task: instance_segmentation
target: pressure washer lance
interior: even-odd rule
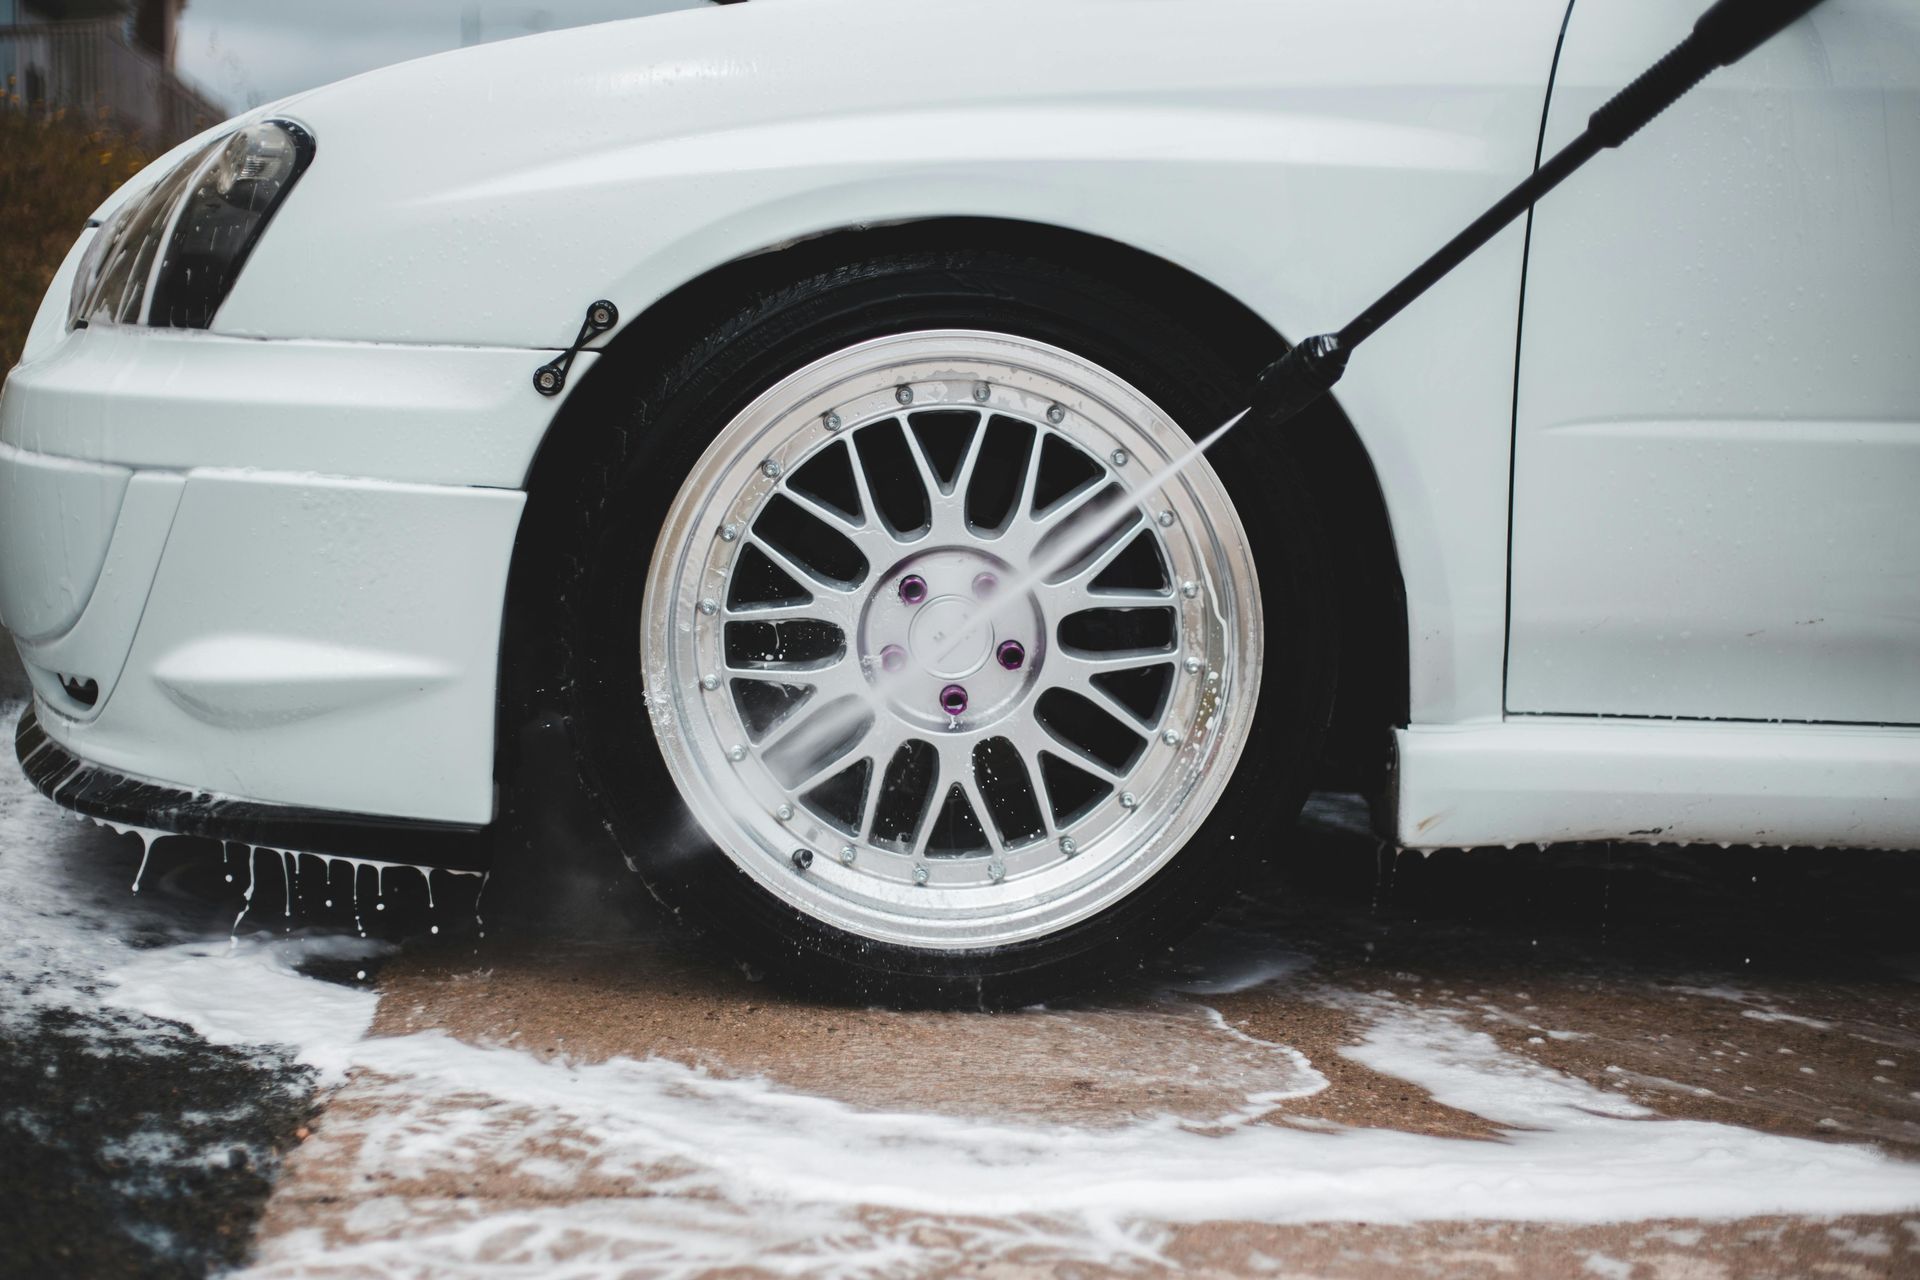
[[[1718,67],[1733,64],[1819,4],[1822,0],[1718,0],[1698,19],[1689,35],[1638,78],[1591,114],[1585,130],[1339,331],[1317,335],[1298,343],[1258,375],[1248,416],[1276,427],[1305,409],[1338,382],[1354,349],[1601,150],[1618,147]]]

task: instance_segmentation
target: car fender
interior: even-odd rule
[[[1410,0],[1357,0],[1337,7],[1277,0],[985,2],[965,10],[892,0],[776,1],[676,13],[470,49],[384,70],[305,95],[286,108],[317,136],[318,157],[261,242],[214,326],[229,335],[554,349],[572,341],[587,303],[607,296],[629,321],[670,292],[728,262],[817,234],[877,223],[962,215],[1042,223],[1112,239],[1171,261],[1234,296],[1290,339],[1341,323],[1531,167],[1561,10],[1524,0],[1445,8]],[[1451,721],[1499,716],[1514,337],[1523,241],[1515,226],[1382,333],[1349,373],[1340,397],[1375,463],[1392,521],[1408,594],[1414,720]]]

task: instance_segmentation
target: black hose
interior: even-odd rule
[[[1718,0],[1697,21],[1686,39],[1590,115],[1586,129],[1337,332],[1304,340],[1262,371],[1257,379],[1249,415],[1278,425],[1309,405],[1338,381],[1356,347],[1602,150],[1620,146],[1718,67],[1732,64],[1822,2],[1818,0]]]

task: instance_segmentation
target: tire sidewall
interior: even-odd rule
[[[1210,457],[1240,516],[1258,574],[1265,648],[1257,706],[1231,781],[1192,838],[1152,878],[1103,912],[1043,937],[980,950],[920,950],[881,943],[827,926],[763,890],[704,834],[681,803],[651,727],[639,653],[644,587],[663,521],[688,474],[723,428],[766,389],[814,361],[871,338],[925,329],[983,329],[1050,343],[1113,372],[1144,393],[1192,438],[1241,408],[1245,382],[1203,335],[1112,282],[1000,251],[953,254],[905,253],[805,280],[753,301],[648,376],[605,359],[594,371],[605,416],[616,428],[582,477],[573,536],[562,540],[554,577],[558,646],[581,777],[619,847],[657,895],[781,984],[811,993],[896,1004],[1015,1004],[1121,979],[1194,926],[1258,869],[1296,817],[1332,699],[1331,639],[1318,522],[1289,453],[1247,431],[1227,435]]]

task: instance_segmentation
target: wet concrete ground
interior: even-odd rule
[[[1502,1053],[1631,1100],[1659,1116],[1920,1156],[1920,938],[1910,924],[1920,897],[1920,866],[1902,856],[1804,852],[1560,849],[1378,857],[1332,801],[1289,865],[1241,901],[1223,923],[1144,976],[1138,989],[1075,1008],[992,1016],[813,1007],[786,999],[664,928],[641,940],[584,942],[524,937],[410,946],[381,972],[375,1038],[431,1032],[580,1064],[653,1056],[856,1108],[1101,1129],[1170,1113],[1199,1128],[1260,1092],[1263,1054],[1290,1045],[1327,1078],[1326,1089],[1266,1105],[1261,1125],[1402,1131],[1466,1142],[1503,1142],[1510,1129],[1346,1055],[1381,1009],[1438,1013],[1491,1036]],[[1493,1220],[1404,1224],[1205,1221],[1172,1223],[1107,1268],[1049,1244],[1039,1223],[1030,1246],[983,1243],[967,1218],[873,1210],[874,1239],[904,1231],[915,1264],[886,1274],[1220,1274],[1695,1277],[1920,1275],[1920,1213],[1699,1221],[1671,1218],[1581,1225]],[[529,1205],[602,1203],[615,1218],[658,1190],[656,1169],[600,1174],[590,1135],[544,1135],[540,1152],[476,1141],[466,1160],[428,1161],[399,1174],[366,1157],[369,1137],[394,1122],[432,1131],[416,1095],[371,1072],[335,1097],[268,1206],[263,1253],[266,1274],[375,1274],[406,1254],[381,1245],[408,1237],[475,1240],[466,1226],[497,1214],[520,1223]],[[621,1274],[618,1229],[597,1238],[588,1216],[548,1256],[576,1259],[587,1274]],[[839,1273],[776,1239],[761,1260],[770,1272]],[[525,1172],[535,1155],[573,1167],[559,1182]],[[492,1242],[501,1261],[513,1259],[516,1236]]]
[[[1848,852],[1575,848],[1393,856],[1359,831],[1351,807],[1324,800],[1288,858],[1193,944],[1147,967],[1136,984],[1079,1006],[992,1016],[817,1007],[787,999],[658,917],[617,867],[584,871],[566,908],[534,926],[476,922],[470,891],[443,886],[431,910],[421,887],[400,877],[357,918],[401,946],[387,961],[320,974],[380,992],[366,1051],[342,1088],[313,1096],[311,1073],[275,1053],[210,1046],[189,1031],[87,1006],[40,1008],[6,1022],[0,1059],[0,1275],[207,1274],[252,1253],[259,1275],[665,1274],[1546,1276],[1659,1277],[1920,1275],[1920,1212],[1608,1217],[1569,1198],[1569,1220],[1391,1221],[1357,1191],[1309,1222],[1235,1213],[1232,1180],[1259,1171],[1221,1164],[1222,1211],[1077,1217],[1052,1182],[1041,1210],[996,1203],[978,1186],[879,1187],[821,1215],[780,1189],[781,1161],[819,1162],[799,1174],[824,1181],[890,1166],[887,1150],[975,1144],[975,1163],[925,1163],[928,1178],[1048,1168],[1047,1142],[1091,1153],[1060,1168],[1068,1181],[1135,1147],[1272,1127],[1316,1143],[1409,1133],[1434,1144],[1433,1201],[1460,1191],[1450,1156],[1526,1140],[1523,1128],[1408,1077],[1371,1049],[1384,1026],[1483,1032],[1494,1077],[1631,1101],[1649,1127],[1696,1120],[1847,1151],[1867,1146],[1920,1165],[1920,858]],[[74,911],[162,936],[211,935],[239,904],[216,849],[177,841],[158,846],[138,914],[119,897],[140,855],[138,841],[40,814],[21,796],[0,833],[56,849]],[[268,863],[252,919],[279,928],[355,928],[352,901],[309,874],[284,899]],[[844,1161],[775,1129],[794,1106],[849,1127]],[[748,1152],[716,1177],[709,1155]],[[520,1064],[568,1064],[549,1079]]]
[[[1502,1126],[1341,1054],[1364,1034],[1369,1001],[1453,1012],[1513,1054],[1673,1116],[1920,1154],[1920,949],[1909,923],[1920,896],[1920,866],[1891,855],[1594,849],[1377,857],[1358,835],[1325,825],[1309,830],[1298,856],[1205,935],[1127,991],[1080,1008],[994,1016],[812,1007],[785,999],[628,900],[610,876],[596,919],[636,921],[638,936],[584,940],[498,927],[482,938],[460,902],[427,911],[419,892],[396,883],[368,927],[403,941],[401,952],[369,975],[382,995],[373,1037],[428,1031],[580,1063],[653,1056],[864,1108],[1109,1128],[1168,1113],[1200,1126],[1259,1091],[1264,1043],[1292,1046],[1328,1079],[1327,1089],[1274,1103],[1261,1123],[1389,1129],[1466,1141],[1499,1141]],[[172,1031],[167,1051],[89,1052],[55,1022],[4,1046],[10,1114],[7,1273],[189,1274],[236,1260],[280,1146],[293,1152],[266,1207],[259,1256],[266,1275],[415,1273],[418,1260],[362,1248],[454,1219],[469,1223],[552,1202],[620,1207],[649,1190],[651,1174],[528,1179],[522,1152],[426,1162],[399,1176],[355,1158],[365,1135],[422,1122],[406,1090],[365,1072],[309,1113],[297,1074]],[[1173,1224],[1152,1238],[1149,1256],[1113,1259],[1127,1273],[1375,1275],[1870,1276],[1920,1274],[1920,1213],[1826,1219],[1662,1220],[1579,1226],[1532,1222],[1274,1224],[1232,1220]],[[1100,1274],[1083,1256],[995,1247],[976,1269],[966,1224],[875,1211],[874,1232],[907,1232],[919,1263],[877,1274]],[[157,1171],[171,1192],[140,1196],[123,1151],[133,1130],[175,1134],[195,1150],[245,1149],[230,1171],[207,1159],[188,1161],[197,1184]],[[216,856],[182,842],[158,846],[151,882],[187,916],[232,894]],[[122,881],[139,854],[135,841],[71,823],[62,831],[80,876],[91,859]],[[329,913],[304,885],[293,910],[350,928],[343,904]],[[1249,978],[1248,962],[1275,967],[1276,981],[1231,991]],[[1168,982],[1198,991],[1188,1006],[1164,997]],[[579,1223],[572,1247],[604,1262]],[[568,1164],[568,1145],[549,1142],[546,1159]],[[369,1200],[406,1209],[369,1217]]]
[[[231,920],[222,879],[210,873],[203,848],[155,875],[146,904],[129,894],[129,841],[67,818],[30,789],[9,757],[0,791],[0,1036],[0,1276],[200,1276],[241,1264],[252,1251],[255,1226],[285,1150],[314,1113],[313,1074],[280,1049],[219,1047],[175,1024],[100,1005],[97,940],[119,948],[149,948],[183,935],[216,934]],[[8,644],[0,669],[0,716],[8,742],[24,685]]]

